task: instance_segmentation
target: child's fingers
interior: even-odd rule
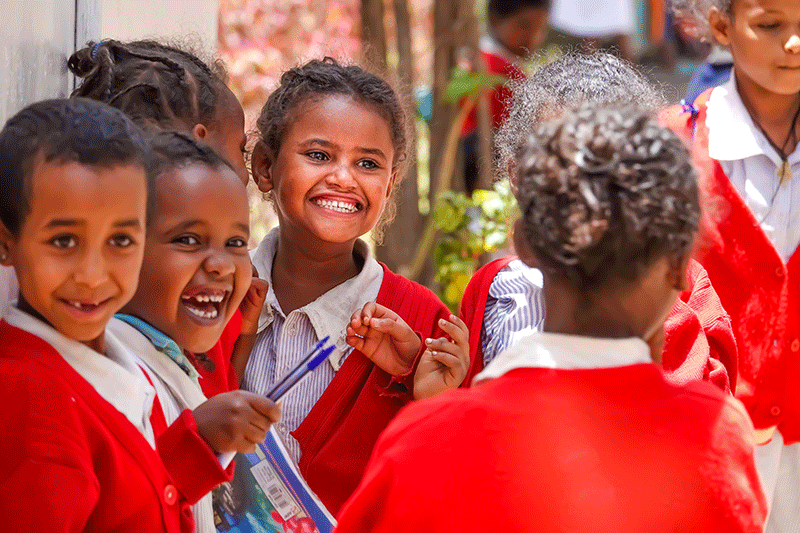
[[[442,352],[433,350],[431,356],[434,360],[451,369],[452,370],[457,370],[460,372],[464,370],[464,367],[462,359],[456,355],[449,353],[441,351]]]
[[[456,343],[445,338],[433,339],[429,338],[425,340],[425,344],[428,349],[453,354],[459,353],[463,351],[461,347]]]
[[[389,318],[371,318],[369,325],[377,332],[388,334],[395,339],[403,341],[413,340],[417,336],[401,318],[397,317],[397,319]]]
[[[258,298],[262,299],[266,298],[267,292],[268,292],[269,284],[267,281],[257,277],[253,277],[251,282],[250,291],[255,293]]]
[[[361,321],[365,324],[369,324],[371,318],[376,315],[377,304],[374,302],[367,302],[363,307],[360,313],[360,317]]]
[[[277,423],[280,419],[280,407],[273,401],[263,396],[249,392],[247,399],[250,406],[255,412],[263,417],[268,424]]]
[[[362,351],[364,347],[365,342],[364,337],[349,333],[352,329],[348,327],[348,333],[345,339],[347,344],[355,349],[355,350]]]
[[[439,319],[439,325],[443,331],[449,335],[453,341],[460,345],[464,346],[469,344],[469,334],[467,326],[458,316],[450,314],[449,320],[445,319]]]

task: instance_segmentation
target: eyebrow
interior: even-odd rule
[[[202,225],[208,225],[207,221],[199,219],[192,219],[184,222],[174,227],[173,227],[171,231],[181,231],[189,228],[193,226]],[[243,232],[249,235],[250,231],[249,224],[241,223],[235,223],[235,227],[239,229]]]
[[[79,219],[53,219],[46,224],[45,228],[75,227],[78,226],[85,225],[85,220]],[[130,227],[137,228],[141,227],[141,221],[138,219],[128,219],[115,222],[114,227],[128,228]]]
[[[320,145],[326,147],[336,147],[338,146],[328,140],[317,138],[313,138],[306,141],[301,145],[311,145],[315,144]],[[388,159],[384,152],[378,148],[356,147],[357,151],[365,153],[379,156],[385,159]]]

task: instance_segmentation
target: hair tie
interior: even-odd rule
[[[105,40],[103,40],[96,43],[92,46],[91,54],[91,58],[95,60],[96,54],[100,46],[105,44],[109,41]]]

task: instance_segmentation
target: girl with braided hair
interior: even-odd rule
[[[668,381],[645,343],[662,325],[679,292],[687,287],[685,273],[700,215],[696,176],[688,151],[677,136],[640,110],[586,107],[537,128],[517,153],[517,197],[522,215],[515,228],[514,241],[523,262],[542,271],[547,312],[542,330],[523,338],[488,364],[472,388],[452,390],[409,406],[396,417],[379,439],[361,485],[339,514],[338,533],[369,531],[375,533],[475,531],[613,531],[618,533],[691,531],[760,533],[767,511],[753,457],[753,425],[739,402],[712,385],[698,381],[679,386]]]

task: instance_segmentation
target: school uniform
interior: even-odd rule
[[[467,287],[461,304],[460,315],[469,329],[471,366],[465,381],[467,383],[500,353],[510,347],[520,338],[542,329],[545,316],[542,275],[540,271],[526,266],[513,255],[490,262],[476,272]],[[723,308],[703,268],[695,261],[690,261],[687,271],[689,289],[681,293],[665,321],[665,341],[662,353],[662,363],[667,379],[676,384],[681,384],[696,380],[704,380],[715,384],[723,391],[730,392],[736,378],[737,350],[729,317]]]
[[[403,410],[382,434],[361,484],[339,515],[337,533],[422,531],[433,533],[457,531],[616,532],[761,532],[767,509],[753,461],[753,429],[746,413],[736,400],[708,383],[695,382],[679,387],[668,382],[659,366],[649,362],[649,347],[639,339],[602,339],[534,332],[495,359],[476,379],[477,385],[469,389],[450,390],[430,400],[416,402]]]
[[[211,491],[220,484],[231,480],[233,475],[233,453],[217,456],[199,434],[192,411],[207,400],[199,384],[200,375],[186,356],[173,340],[140,319],[127,315],[119,315],[109,325],[107,330],[123,340],[136,355],[157,393],[158,405],[151,416],[160,419],[153,424],[166,428],[163,434],[177,429],[173,425],[182,427],[179,436],[167,437],[172,445],[166,446],[159,440],[159,452],[173,479],[177,488],[187,501],[193,504],[193,512],[195,520],[195,532],[212,533],[216,531],[214,522]]]
[[[3,415],[0,419],[0,510],[4,531],[91,532],[192,531],[193,521],[189,504],[182,498],[155,448],[156,442],[150,418],[155,392],[122,339],[109,332],[105,334],[107,352],[104,356],[79,343],[63,336],[47,324],[11,306],[0,328],[0,399]]]
[[[396,312],[422,339],[443,336],[437,320],[450,316],[450,312],[430,290],[393,273],[374,259],[366,243],[358,239],[354,251],[364,261],[360,273],[301,308],[286,314],[281,310],[271,283],[260,318],[256,342],[241,384],[243,388],[263,395],[319,341],[328,335],[336,348],[330,357],[284,398],[281,421],[275,427],[297,462],[300,472],[331,513],[335,514],[357,486],[378,436],[401,407],[413,399],[413,370],[404,376],[392,376],[377,367],[361,353],[350,348],[345,341],[346,328],[352,314],[372,300]],[[250,256],[263,279],[270,279],[279,233],[276,227]],[[417,359],[425,348],[423,343]]]
[[[762,441],[773,440],[769,445],[758,448],[759,466],[772,507],[768,531],[795,531],[800,527],[800,403],[800,255],[796,252],[800,233],[800,148],[787,157],[793,177],[781,185],[778,175],[782,160],[753,122],[738,93],[734,76],[725,84],[701,95],[692,106],[670,108],[663,113],[662,120],[690,142],[695,160],[703,175],[701,182],[705,208],[696,256],[706,269],[725,308],[730,314],[739,350],[739,380],[736,393],[747,409]]]

